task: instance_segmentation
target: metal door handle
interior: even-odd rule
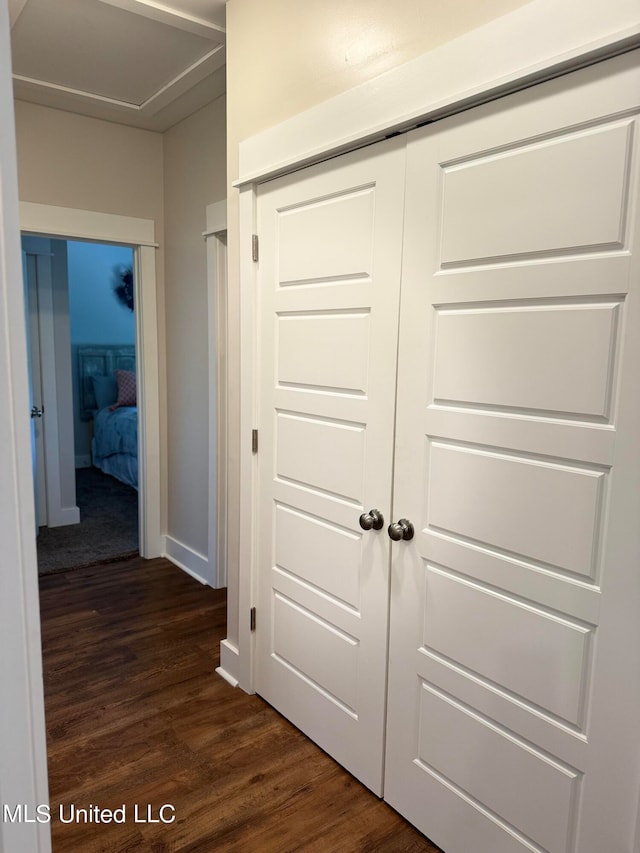
[[[31,418],[41,418],[43,414],[43,409],[38,407],[34,405],[31,410],[30,415]]]
[[[368,513],[364,513],[360,516],[359,521],[360,526],[363,530],[368,531],[372,529],[377,530],[381,530],[384,525],[384,518],[381,512],[376,509],[371,509]]]
[[[388,528],[388,534],[391,539],[395,541],[401,541],[399,540],[410,541],[414,536],[414,525],[408,520],[403,518],[396,522],[390,524]]]

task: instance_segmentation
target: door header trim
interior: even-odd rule
[[[119,243],[129,245],[159,247],[155,240],[155,221],[113,214],[20,201],[20,227],[23,232],[68,238],[71,236],[85,240],[93,240],[100,242]]]
[[[139,480],[144,485],[140,503],[140,530],[139,543],[141,556],[147,558],[159,557],[163,552],[161,530],[160,421],[156,268],[155,249],[155,221],[99,212],[68,208],[21,201],[19,206],[20,228],[23,232],[96,242],[115,243],[133,246],[135,250],[136,324],[136,335],[138,383]]]

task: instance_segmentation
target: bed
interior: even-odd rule
[[[138,490],[138,414],[136,402],[135,369],[135,347],[131,345],[78,346],[78,371],[81,420],[93,420],[92,460],[93,466]]]

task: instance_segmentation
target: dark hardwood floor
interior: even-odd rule
[[[226,610],[224,592],[207,589],[164,560],[137,560],[45,576],[40,579],[46,711],[54,853],[62,851],[149,851],[159,853],[166,851],[262,853],[294,851],[392,853],[438,850],[257,696],[234,689],[215,673],[220,639],[225,636]],[[125,809],[125,823],[61,823],[60,806],[67,821],[72,809]],[[150,814],[155,820],[163,803],[175,807],[175,820],[172,824],[135,822],[134,807],[138,805],[138,821]]]

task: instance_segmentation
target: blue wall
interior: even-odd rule
[[[131,266],[133,262],[133,250],[127,247],[67,241],[71,344],[103,344],[112,343],[133,344],[135,340],[135,324],[134,313],[118,301],[113,291],[114,266]]]
[[[74,409],[74,435],[76,467],[90,466],[92,423],[80,420],[78,381],[77,346],[83,344],[135,344],[135,314],[118,301],[113,291],[114,267],[133,266],[133,250],[127,247],[71,241],[67,241],[69,303]]]

